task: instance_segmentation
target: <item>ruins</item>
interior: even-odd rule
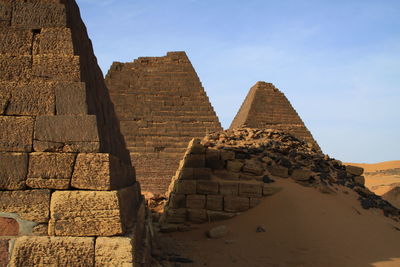
[[[121,130],[125,138],[133,163],[136,168],[137,178],[141,185],[143,190],[163,194],[167,189],[182,157],[189,141],[193,138],[201,138],[208,132],[223,130],[198,77],[185,52],[169,52],[165,57],[141,57],[129,63],[114,62],[105,78],[106,84],[110,91],[111,99],[115,106],[116,112],[121,125]]]
[[[34,1],[0,1],[0,205],[0,266],[81,266],[120,266],[133,265],[140,259],[138,253],[144,231],[145,207],[125,143],[106,87],[77,5],[74,0],[38,0]]]
[[[308,129],[307,129],[302,120],[283,93],[276,88],[273,84],[264,82],[257,82],[250,90],[231,124],[230,129],[245,127],[268,129],[268,128],[280,130],[292,134],[298,138],[309,143],[318,150],[320,150],[319,146]]]

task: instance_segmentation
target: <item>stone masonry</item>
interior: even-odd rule
[[[276,88],[272,83],[257,82],[250,90],[239,111],[235,117],[230,127],[230,129],[242,127],[246,127],[266,129],[274,129],[283,131],[291,134],[302,140],[309,142],[314,147],[318,150],[321,149],[297,113],[283,93]]]
[[[165,193],[173,175],[176,170],[189,141],[193,138],[201,138],[208,132],[221,130],[221,126],[197,75],[188,58],[184,52],[169,52],[165,57],[141,57],[129,63],[114,62],[105,79],[121,125],[121,130],[125,137],[133,162],[136,167],[137,178],[140,182],[143,190],[158,193]]]
[[[124,142],[109,94],[92,50],[92,45],[80,16],[79,10],[74,0],[37,0],[21,1],[1,0],[0,8],[0,266],[134,266],[139,243],[143,232],[144,208],[139,185],[136,181],[129,154]],[[119,253],[108,253],[117,248]]]

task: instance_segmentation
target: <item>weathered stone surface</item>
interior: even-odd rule
[[[196,186],[196,192],[199,194],[218,194],[219,189],[219,185],[218,182],[214,181],[197,181]]]
[[[352,175],[361,176],[363,174],[364,170],[363,168],[355,166],[350,165],[346,165],[346,169],[347,173],[348,173]]]
[[[206,196],[204,195],[187,195],[186,200],[186,206],[187,208],[198,209],[203,209],[205,208],[206,200]]]
[[[287,178],[289,176],[288,173],[288,168],[283,167],[279,166],[276,166],[272,165],[274,166],[268,166],[268,168],[267,168],[271,175],[278,176],[278,177]]]
[[[134,239],[127,237],[100,237],[96,239],[95,250],[95,266],[101,267],[104,266],[117,266],[124,267],[135,266],[135,252]]]
[[[235,158],[235,152],[231,151],[220,151],[220,156],[221,160],[225,161],[230,160],[234,160]]]
[[[55,84],[56,109],[57,115],[83,115],[88,113],[88,107],[86,101],[86,89],[84,83],[76,82],[60,82]]]
[[[34,139],[35,137],[35,151],[49,151],[80,152],[98,152],[100,147],[96,116],[90,115],[59,115],[57,116],[40,116],[36,118]]]
[[[4,116],[0,116],[0,151],[11,152],[28,152],[32,151],[32,144],[33,126],[34,120],[30,117],[24,117]]]
[[[13,250],[10,262],[10,267],[27,266],[94,266],[95,253],[94,238],[86,237],[43,237],[25,236],[16,239]]]
[[[0,54],[0,80],[8,81],[13,80],[23,80],[27,79],[32,76],[32,57],[29,55],[14,55]]]
[[[252,197],[261,197],[262,195],[262,190],[263,188],[261,184],[257,184],[249,183],[251,184],[244,183],[240,183],[239,186],[239,196]]]
[[[4,217],[0,217],[0,236],[17,236],[19,233],[19,225],[17,221],[15,219],[11,218]]]
[[[192,168],[204,168],[205,166],[205,155],[203,154],[187,154],[185,160],[185,167]]]
[[[250,173],[254,175],[262,175],[264,171],[264,168],[260,162],[255,160],[247,160],[245,165],[243,167],[243,171],[249,173]]]
[[[0,239],[0,266],[4,266],[4,267],[8,266],[9,260],[9,239],[1,238]]]
[[[365,177],[363,176],[356,176],[353,178],[356,184],[363,185],[365,184]]]
[[[262,198],[260,197],[250,197],[250,203],[249,201],[250,207],[251,208],[256,207],[258,205],[262,202]]]
[[[219,191],[221,195],[228,196],[237,196],[238,194],[238,183],[230,182],[220,182],[219,185]]]
[[[228,170],[223,169],[221,170],[214,170],[213,173],[216,176],[224,180],[238,180],[240,176],[240,174],[235,172],[228,171]]]
[[[211,177],[211,169],[209,168],[194,168],[193,171],[194,179],[199,180],[209,180]]]
[[[71,153],[60,153],[40,152],[30,153],[29,166],[29,170],[27,182],[27,186],[34,188],[64,189],[69,188],[76,155]]]
[[[229,231],[228,227],[224,225],[220,225],[220,226],[215,227],[207,231],[207,236],[210,238],[216,239],[221,238],[225,236],[229,233]]]
[[[209,210],[218,211],[222,211],[223,209],[223,196],[221,195],[207,195],[206,202],[206,209]]]
[[[180,170],[178,175],[178,179],[186,180],[190,180],[194,179],[194,168],[184,168]]]
[[[183,194],[178,194],[172,193],[169,198],[169,206],[173,208],[185,208],[186,206],[186,196]]]
[[[219,211],[215,211],[207,210],[207,215],[209,220],[212,221],[216,221],[230,219],[237,215],[236,213],[228,212]]]
[[[54,83],[50,82],[36,82],[27,82],[10,84],[4,83],[0,84],[0,88],[4,87],[8,87],[11,94],[5,115],[25,115],[29,116],[46,115],[55,115],[55,98]]]
[[[292,171],[291,178],[295,180],[302,181],[309,180],[313,174],[312,171],[304,169],[296,169]]]
[[[28,55],[31,53],[32,45],[32,32],[28,30],[22,30],[18,29],[12,30],[5,28],[4,27],[0,33],[0,40],[3,40],[0,43],[0,54]],[[0,21],[2,17],[0,13]]]
[[[9,92],[2,89],[1,88],[0,95],[0,115],[4,115],[9,104],[11,98],[11,94]]]
[[[233,172],[240,172],[244,164],[243,162],[236,160],[232,161],[230,160],[228,161],[227,162],[227,170]]]
[[[264,185],[263,188],[263,196],[270,196],[275,194],[281,191],[283,189],[280,187],[272,186],[268,185]]]
[[[179,194],[195,194],[196,192],[196,181],[184,180],[177,180],[175,184],[175,192]]]
[[[124,233],[129,223],[133,223],[136,212],[136,205],[138,205],[138,190],[136,186],[131,187],[115,191],[57,191],[52,195],[50,208],[51,216],[49,224],[49,234],[60,236],[107,236],[120,235]]]
[[[122,161],[110,154],[106,153],[80,153],[77,157],[71,183],[74,188],[94,190],[113,190],[131,185],[136,182],[133,175],[130,171],[130,166],[126,166]]]
[[[250,206],[249,199],[248,197],[232,196],[225,196],[224,199],[224,211],[231,212],[239,212],[248,210]]]
[[[202,223],[207,221],[207,213],[205,209],[187,209],[187,217],[190,222],[197,223]]]
[[[207,149],[206,152],[206,166],[214,170],[223,169],[225,165],[225,161],[220,159],[220,152],[219,150],[211,149]]]
[[[182,223],[186,222],[187,218],[187,209],[185,208],[177,209],[169,208],[165,210],[165,213],[166,223]]]
[[[72,38],[71,33],[71,29],[67,28],[42,28],[40,32],[36,37],[34,44],[33,51],[34,54],[55,54],[70,55],[74,55],[74,50]]]
[[[0,153],[0,189],[4,190],[17,190],[25,188],[25,182],[27,174],[28,164],[28,154],[24,153]]]
[[[11,25],[15,27],[33,29],[39,29],[46,26],[51,27],[65,27],[67,21],[66,14],[66,10],[64,5],[59,3],[54,3],[35,1],[37,2],[17,2],[14,4],[12,20]]]
[[[26,191],[0,191],[0,212],[13,213],[18,214],[21,218],[25,220],[30,221],[41,223],[46,223],[49,219],[50,190],[28,190]]]

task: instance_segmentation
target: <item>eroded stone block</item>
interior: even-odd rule
[[[0,191],[0,212],[10,213],[14,213],[18,214],[21,218],[25,220],[30,221],[41,223],[46,223],[49,219],[50,192],[49,190],[28,190],[24,191]]]
[[[4,28],[0,33],[0,40],[2,40],[0,43],[0,54],[23,55],[30,55],[32,47],[32,37],[33,33],[29,30],[24,30]],[[2,18],[0,13],[0,20]]]
[[[56,3],[52,3],[34,2],[30,3],[24,2],[16,2],[13,7],[13,11],[12,16],[11,25],[15,27],[33,29],[39,29],[45,27],[63,27],[67,26],[66,12],[64,4]]]
[[[86,237],[46,237],[24,236],[23,237],[17,238],[15,242],[10,262],[10,267],[27,266],[94,266],[95,253],[94,238]]]
[[[203,209],[205,208],[206,200],[206,196],[204,195],[187,195],[186,200],[186,206],[187,208],[198,209]]]
[[[12,218],[0,217],[0,236],[17,236],[19,233],[19,226],[18,222],[14,219]]]
[[[238,194],[238,183],[230,182],[220,182],[219,185],[219,194],[223,195],[224,196],[237,196]]]
[[[101,267],[104,266],[120,266],[122,267],[135,266],[135,252],[134,239],[127,237],[100,237],[96,239],[95,252],[95,266]]]
[[[223,209],[223,196],[221,195],[207,195],[206,202],[206,209],[209,210],[218,211],[222,211]]]
[[[219,185],[218,182],[212,181],[197,181],[196,188],[196,192],[199,194],[218,194],[219,189]]]
[[[88,113],[88,109],[86,101],[86,92],[85,83],[75,82],[59,82],[55,84],[56,106],[56,111],[57,115],[83,115]]]
[[[24,153],[0,153],[0,189],[4,190],[17,190],[25,188],[25,182],[27,174],[28,164],[28,154]]]
[[[262,188],[263,188],[261,184],[252,184],[243,183],[239,184],[239,196],[250,197],[261,197],[262,195]]]
[[[34,54],[57,54],[70,55],[74,55],[73,40],[72,42],[71,30],[68,28],[42,28],[40,32],[37,36],[34,45],[33,50]]]
[[[32,140],[34,119],[30,117],[22,117],[6,116],[0,116],[0,151],[9,152],[28,152],[32,151]]]
[[[232,196],[225,196],[224,199],[224,211],[231,212],[239,212],[248,210],[250,206],[249,198],[248,197]]]
[[[80,60],[79,56],[69,56],[48,54],[46,55],[33,55],[32,74],[33,76],[43,79],[49,79],[57,81],[63,81],[67,80],[69,81],[80,82],[81,78],[80,64]]]
[[[350,165],[346,165],[346,172],[352,175],[359,176],[361,176],[363,174],[364,170],[363,168],[355,166]]]
[[[196,192],[196,181],[186,180],[177,180],[175,183],[175,193],[182,194],[195,194]]]
[[[187,217],[190,222],[197,223],[202,223],[207,221],[207,213],[206,209],[187,209]]]
[[[0,80],[10,81],[11,80],[23,80],[31,77],[32,71],[32,56],[28,55],[12,55],[0,54]]]

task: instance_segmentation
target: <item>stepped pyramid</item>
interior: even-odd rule
[[[232,123],[230,129],[243,127],[258,128],[264,129],[269,128],[283,131],[291,134],[302,140],[306,141],[312,144],[314,148],[320,151],[320,147],[319,146],[297,113],[283,93],[276,88],[273,84],[264,82],[257,82],[250,90]]]
[[[132,235],[140,233],[138,208],[142,210],[140,190],[115,114],[111,101],[78,8],[74,0],[57,1],[53,0],[7,1],[1,0],[0,5],[0,243],[0,266],[66,266],[95,266],[128,266],[133,263],[134,239],[139,239],[137,235],[132,239]]]
[[[110,91],[111,98],[115,106],[117,115],[121,124],[121,130],[124,135],[134,163],[136,167],[137,178],[140,182],[143,190],[158,193],[164,193],[167,189],[190,140],[194,138],[201,138],[208,132],[221,130],[221,126],[197,75],[185,52],[169,52],[165,57],[141,57],[129,63],[114,62],[106,76],[106,84]]]

